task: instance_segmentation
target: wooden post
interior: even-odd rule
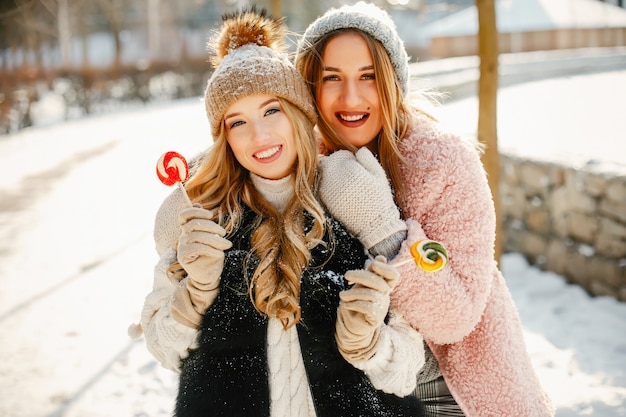
[[[271,15],[275,17],[279,17],[283,15],[282,14],[281,0],[271,0]]]
[[[502,228],[500,218],[500,212],[499,181],[500,163],[497,141],[497,102],[498,80],[498,34],[496,22],[495,0],[476,0],[478,15],[478,46],[480,61],[480,74],[478,90],[479,107],[478,122],[478,138],[485,147],[485,152],[482,157],[482,161],[487,173],[489,185],[493,196],[496,212],[495,260],[499,263],[502,252]]]

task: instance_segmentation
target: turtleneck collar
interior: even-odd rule
[[[293,174],[281,179],[277,180],[266,179],[252,173],[250,175],[253,184],[262,196],[280,212],[282,213],[294,193],[294,179]]]

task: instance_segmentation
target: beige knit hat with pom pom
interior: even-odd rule
[[[207,115],[211,124],[213,137],[217,137],[224,113],[228,107],[237,100],[251,95],[266,94],[286,99],[301,109],[314,125],[318,119],[313,103],[313,99],[305,82],[285,53],[284,38],[285,32],[284,19],[269,17],[264,10],[257,11],[254,7],[234,14],[224,15],[222,28],[217,36],[208,43],[208,48],[215,54],[212,60],[215,70],[208,82],[205,92],[205,103]]]

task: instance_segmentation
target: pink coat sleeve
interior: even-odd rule
[[[425,272],[412,263],[407,263],[400,267],[401,279],[392,294],[393,307],[428,340],[438,344],[445,344],[458,342],[470,333],[480,321],[490,293],[496,266],[494,259],[495,215],[492,197],[479,155],[472,145],[451,134],[441,131],[429,121],[420,119],[418,124],[401,143],[400,150],[411,166],[403,165],[402,170],[405,188],[403,197],[398,200],[408,227],[408,235],[396,259],[410,258],[410,245],[417,240],[426,238],[444,243],[449,255],[448,267],[436,272]]]

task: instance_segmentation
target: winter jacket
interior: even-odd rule
[[[250,416],[261,417],[270,415],[270,395],[268,382],[267,333],[268,318],[254,308],[249,297],[247,276],[251,275],[258,261],[250,255],[250,237],[253,217],[250,210],[246,209],[243,226],[227,238],[233,242],[233,247],[225,252],[226,259],[217,298],[204,315],[198,340],[199,347],[191,351],[187,358],[183,360],[176,406],[176,417],[205,416]],[[296,325],[316,416],[423,416],[420,402],[411,397],[402,398],[376,390],[363,372],[355,368],[341,357],[335,342],[334,333],[339,292],[348,288],[342,274],[349,270],[361,268],[366,258],[361,243],[347,233],[340,223],[330,220],[334,239],[332,245],[319,245],[312,250],[312,262],[303,272],[300,297],[301,321]],[[311,225],[311,219],[307,217],[307,225]]]
[[[443,130],[427,115],[418,115],[416,122],[399,145],[399,150],[408,162],[401,167],[404,191],[398,202],[408,226],[408,235],[396,259],[410,259],[410,243],[426,238],[438,241],[446,246],[449,257],[449,266],[437,272],[425,272],[411,263],[399,267],[401,278],[392,293],[392,308],[400,313],[424,338],[435,356],[448,387],[467,417],[540,417],[554,415],[552,405],[539,383],[526,350],[520,320],[515,305],[494,259],[495,214],[493,201],[482,164],[473,144]]]

